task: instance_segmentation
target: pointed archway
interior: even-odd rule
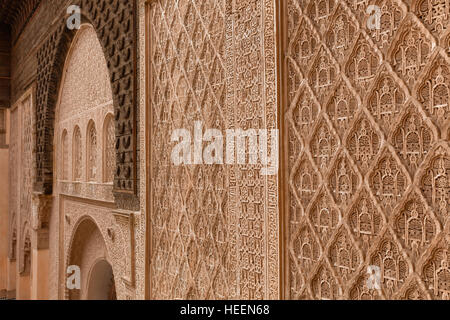
[[[88,217],[84,217],[75,229],[71,243],[67,260],[67,267],[72,266],[78,267],[80,271],[80,287],[73,289],[66,288],[66,297],[70,300],[115,300],[115,283],[113,270],[111,265],[105,241],[95,221]]]

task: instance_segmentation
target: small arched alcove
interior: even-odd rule
[[[91,218],[86,217],[81,219],[74,231],[72,241],[69,250],[68,262],[67,267],[74,266],[79,268],[81,280],[79,289],[68,289],[67,296],[70,300],[83,300],[92,299],[96,300],[111,299],[115,299],[115,292],[114,277],[111,265],[108,261],[108,254],[105,241],[97,225]]]
[[[116,300],[116,295],[114,278],[112,266],[110,264],[107,260],[102,259],[96,262],[92,268],[89,276],[87,292],[87,300]]]

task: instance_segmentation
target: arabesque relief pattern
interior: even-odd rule
[[[287,101],[284,114],[288,191],[285,201],[288,238],[285,247],[287,269],[285,295],[292,299],[450,299],[450,294],[450,221],[450,152],[449,137],[450,91],[449,22],[450,1],[421,0],[417,1],[383,0],[378,1],[288,0],[286,4],[286,51]],[[378,266],[381,272],[381,291],[367,287],[368,266]],[[381,10],[381,29],[371,29],[366,8],[375,3]]]
[[[260,176],[260,166],[240,165],[173,165],[170,156],[174,144],[169,141],[173,130],[185,128],[193,133],[194,121],[202,121],[204,128],[214,128],[223,132],[227,129],[276,128],[275,41],[274,33],[275,1],[188,0],[178,1],[159,0],[151,3],[149,23],[151,49],[149,57],[151,66],[151,162],[152,166],[151,215],[151,298],[170,299],[248,299],[279,298],[277,180],[276,176],[266,177]]]
[[[30,253],[26,250],[29,250],[29,236],[28,234],[32,220],[31,214],[32,198],[31,198],[33,183],[33,159],[34,145],[33,141],[34,127],[34,110],[32,94],[32,90],[30,90],[16,103],[11,112],[11,131],[9,167],[12,168],[9,176],[10,190],[9,203],[10,231],[8,236],[9,250],[9,255],[11,259],[18,259],[20,273],[26,272],[25,267],[29,265]]]

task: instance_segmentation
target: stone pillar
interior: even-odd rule
[[[49,285],[49,255],[48,228],[45,229],[33,230],[33,245],[31,262],[31,300],[44,300],[48,299],[49,295],[48,289]]]
[[[17,300],[30,300],[31,296],[31,264],[31,242],[29,238],[26,238],[24,242],[23,255],[22,259],[19,265],[17,284],[17,297],[16,295]]]
[[[17,275],[16,259],[10,259],[9,257],[7,265],[7,289],[6,298],[9,299],[15,299],[16,297],[16,273]]]
[[[8,183],[1,183],[0,186],[0,299],[7,298],[7,269],[8,261],[9,227],[9,209],[8,205],[9,185]],[[8,182],[9,170],[8,162],[9,156],[9,149],[3,145],[1,140],[0,142],[0,181],[4,182]],[[5,114],[5,124],[7,117]],[[1,127],[4,124],[0,124]]]
[[[30,283],[30,273],[28,272],[29,273],[17,274],[17,285],[18,283],[16,294],[16,299],[19,300],[30,300],[31,296]]]
[[[31,279],[31,300],[39,300],[48,299],[49,295],[48,289],[49,287],[49,243],[49,220],[52,202],[52,196],[45,195],[41,193],[34,193],[32,199],[32,208],[31,225],[33,230],[32,233],[32,242],[33,246],[32,250]]]

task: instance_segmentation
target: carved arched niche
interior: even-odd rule
[[[96,127],[94,121],[90,120],[87,130],[86,139],[86,155],[87,181],[91,182],[96,180],[98,177],[99,166],[98,163],[98,140]]]
[[[72,4],[80,6],[82,23],[91,23],[95,30],[103,50],[107,64],[113,93],[115,132],[115,147],[116,165],[114,175],[114,190],[116,201],[120,207],[128,209],[135,209],[139,207],[137,175],[137,126],[136,122],[137,102],[137,61],[136,18],[136,1],[110,0],[76,0]],[[37,54],[38,64],[36,99],[37,103],[36,110],[36,172],[35,191],[47,194],[52,194],[53,170],[53,143],[55,111],[65,60],[71,44],[77,30],[69,30],[66,24],[68,17],[63,11],[55,30],[42,45]]]
[[[61,136],[61,161],[60,159],[61,166],[60,179],[64,180],[65,181],[69,179],[69,149],[68,151],[69,146],[67,130],[65,128]]]
[[[103,145],[102,150],[103,154],[102,163],[102,168],[103,182],[108,183],[113,182],[114,178],[115,161],[114,144],[115,135],[114,120],[113,116],[109,113],[105,118],[103,125]]]
[[[80,128],[76,125],[73,133],[72,144],[72,177],[74,181],[81,181],[83,172],[82,159],[83,148],[82,147],[83,143],[82,142],[82,138]]]
[[[68,290],[66,287],[66,297],[70,300],[84,300],[89,299],[89,288],[91,284],[97,280],[93,277],[101,277],[102,275],[95,272],[95,267],[99,261],[106,261],[110,267],[111,266],[110,259],[105,241],[99,228],[94,220],[88,217],[84,217],[79,220],[78,224],[74,229],[73,235],[71,239],[66,260],[66,271],[69,266],[77,266],[80,268],[81,278],[80,289],[76,289]],[[115,283],[114,279],[112,279],[111,283]],[[98,279],[102,282],[103,282],[103,279]]]

